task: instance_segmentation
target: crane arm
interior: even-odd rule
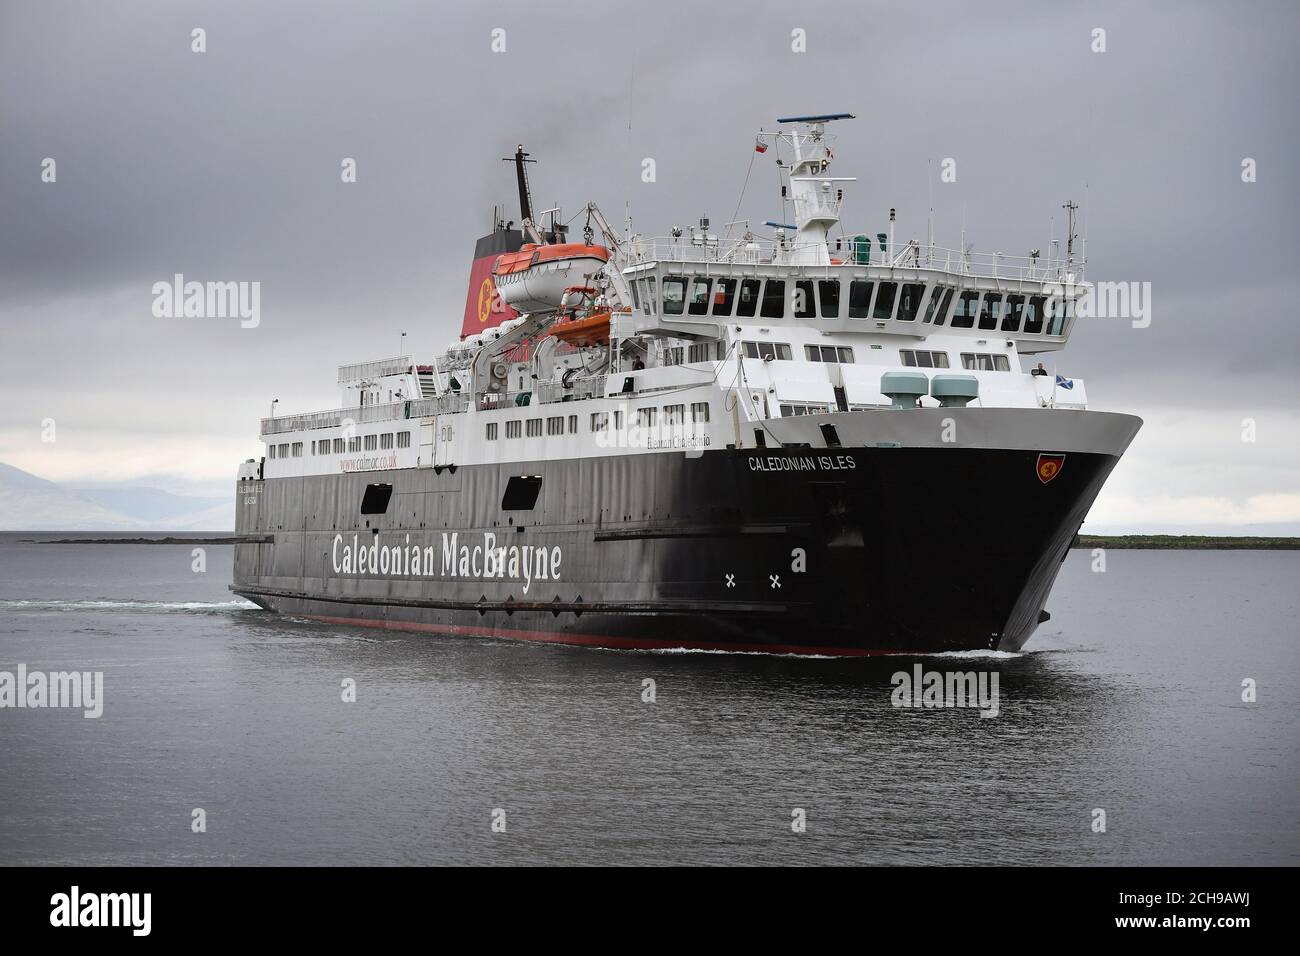
[[[633,305],[631,290],[622,272],[622,239],[605,218],[595,202],[590,202],[585,206],[589,221],[594,221],[611,252],[611,258],[604,269],[621,307],[630,309]]]

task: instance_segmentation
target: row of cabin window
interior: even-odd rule
[[[292,457],[302,457],[304,444],[301,442],[290,443],[282,443],[278,445],[273,444],[268,446],[268,457],[273,460],[278,458],[282,459]]]
[[[725,359],[727,348],[725,341],[717,341],[692,344],[685,348],[678,346],[664,348],[662,353],[663,357],[663,364],[667,366],[684,364],[682,362],[696,363],[707,362]]]
[[[527,437],[540,437],[543,433],[543,426],[547,435],[561,435],[566,433],[566,416],[553,416],[545,419],[545,427],[542,418],[530,419],[526,421],[514,420],[506,422],[506,439],[521,438],[526,427]],[[487,422],[485,430],[486,441],[497,440],[499,435],[499,424],[495,422]],[[576,433],[578,429],[578,415],[568,415],[567,420],[567,433]]]
[[[950,368],[949,358],[946,352],[906,349],[900,349],[900,359],[903,365],[911,367],[934,368]],[[1006,355],[987,353],[961,353],[962,367],[967,370],[990,371],[1011,371],[1009,359]]]
[[[921,322],[943,327],[951,311],[953,328],[973,328],[977,321],[979,330],[1039,334],[1044,332],[1047,296],[970,291],[960,293],[953,310],[955,286],[933,285],[922,309],[926,283],[877,282],[858,278],[850,281],[846,314],[852,318],[911,322],[923,315]],[[791,316],[801,319],[840,317],[842,281],[835,279],[801,279],[788,283],[784,279],[686,277],[664,276],[662,284],[662,314],[731,317],[741,317],[784,318],[789,307]],[[647,314],[656,314],[660,304],[654,275],[632,282],[634,303]],[[1060,335],[1074,303],[1065,300],[1047,326],[1047,334]]]
[[[756,341],[747,341],[740,343],[745,356],[754,359],[788,361],[792,359],[791,347],[788,343]],[[805,360],[812,362],[852,364],[855,360],[853,349],[848,347],[804,345]]]
[[[666,427],[681,426],[687,424],[687,406],[683,403],[658,407],[648,406],[635,409],[633,421],[636,426],[643,429],[657,428],[661,420],[658,412],[662,411],[662,424]],[[709,402],[696,402],[689,405],[689,421],[697,425],[710,422]],[[611,412],[596,412],[591,415],[591,431],[608,431],[611,420]],[[623,429],[625,424],[624,412],[615,410],[612,414],[613,427],[617,431]]]
[[[1010,364],[1007,355],[983,353],[961,353],[962,367],[967,370],[990,371],[1010,371]]]
[[[354,436],[346,440],[341,438],[325,439],[311,442],[311,452],[312,456],[362,451],[410,447],[411,436],[409,431],[403,432]],[[303,456],[303,442],[290,444],[269,445],[269,455],[271,459]]]
[[[506,422],[505,437],[511,439],[542,436],[543,418],[525,420],[511,420]],[[663,406],[665,425],[685,424],[685,404]],[[655,426],[658,410],[653,407],[636,409],[636,424],[642,428]],[[610,421],[610,412],[596,412],[591,414],[589,427],[592,432],[608,431]],[[561,435],[566,433],[566,419],[563,415],[546,418],[546,435]],[[691,422],[707,423],[709,419],[709,406],[707,402],[691,403]],[[492,441],[499,439],[498,422],[488,422],[485,426],[485,440]],[[567,420],[567,433],[573,434],[578,432],[578,415],[568,415]],[[613,411],[615,430],[622,430],[624,423],[623,411]]]

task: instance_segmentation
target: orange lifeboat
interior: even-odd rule
[[[595,312],[585,317],[553,323],[545,333],[567,344],[579,347],[585,347],[605,344],[609,342],[611,314],[609,310]]]
[[[595,287],[573,285],[564,290],[557,320],[544,333],[566,344],[577,347],[587,347],[608,343],[610,332],[611,311],[598,296],[598,291]]]
[[[575,243],[545,245],[525,244],[518,252],[498,256],[493,268],[495,284],[504,302],[522,312],[539,312],[556,310],[561,306],[565,291],[576,283],[600,272],[609,260],[609,251],[605,247]]]

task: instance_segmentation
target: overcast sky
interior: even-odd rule
[[[859,119],[837,126],[836,174],[857,176],[844,210],[849,233],[882,231],[897,206],[899,239],[924,238],[931,195],[939,243],[958,246],[963,215],[974,251],[1022,255],[1063,234],[1062,201],[1085,203],[1090,279],[1151,282],[1153,323],[1144,330],[1118,319],[1081,321],[1057,368],[1087,381],[1092,407],[1137,412],[1147,423],[1089,519],[1091,530],[1300,530],[1300,462],[1297,168],[1300,4],[1280,3],[782,3],[742,2],[568,3],[6,2],[0,21],[0,460],[56,481],[145,480],[180,490],[229,492],[238,461],[260,453],[256,423],[276,397],[283,412],[336,405],[335,365],[396,354],[401,330],[422,360],[457,336],[474,239],[488,230],[494,202],[519,218],[507,155],[522,141],[539,161],[531,170],[536,203],[570,211],[593,198],[619,223],[628,204],[636,230],[657,235],[708,215],[715,225],[733,218],[758,129],[791,112],[853,111]],[[151,286],[180,272],[189,279],[261,282],[261,325],[244,330],[235,319],[155,319]],[[739,214],[760,222],[781,213],[771,153],[756,162]],[[939,182],[939,161],[956,160],[957,182]],[[358,182],[341,182],[343,158],[356,158]],[[207,53],[191,52],[193,28],[206,29]],[[644,157],[656,159],[657,182],[641,182]],[[807,53],[791,51],[794,29],[806,30]],[[1256,160],[1257,182],[1241,181],[1245,157]],[[505,29],[505,53],[492,53],[492,29]],[[57,182],[41,181],[45,158],[56,160]],[[1255,420],[1256,442],[1241,441],[1244,418]],[[42,420],[53,418],[57,440],[42,442]],[[1105,53],[1092,52],[1094,28],[1105,29]]]

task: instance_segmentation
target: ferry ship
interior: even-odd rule
[[[853,178],[832,175],[832,127],[852,114],[783,117],[753,148],[781,172],[781,219],[712,229],[708,219],[656,239],[613,228],[593,202],[582,209],[583,241],[570,241],[556,209],[534,214],[523,147],[513,156],[521,209],[518,227],[494,213],[494,230],[477,242],[460,339],[427,364],[405,355],[339,368],[340,408],[263,419],[264,455],[239,467],[233,591],[269,610],[316,621],[407,631],[629,649],[683,649],[845,655],[1020,648],[1048,616],[1045,604],[1066,554],[1098,491],[1142,424],[1136,416],[1088,410],[1084,381],[1049,372],[1037,357],[1063,349],[1072,331],[1087,249],[1076,255],[1072,203],[1063,253],[1004,256],[893,240],[894,210],[886,233],[845,233],[839,215]]]

